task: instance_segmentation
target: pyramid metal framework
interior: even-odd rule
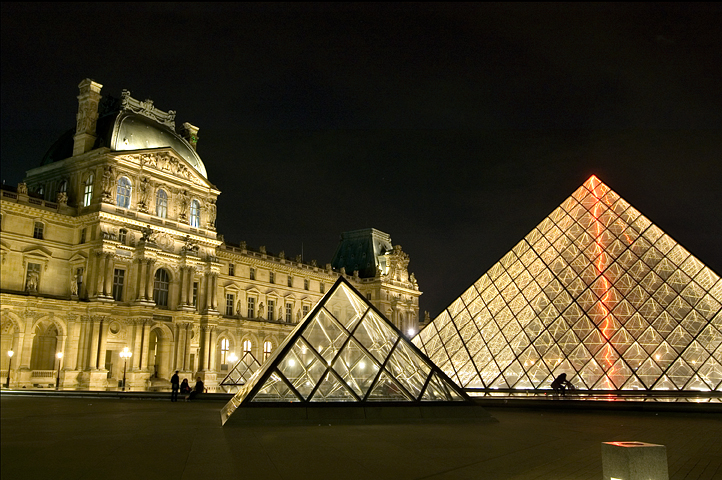
[[[564,372],[577,389],[597,390],[722,390],[722,280],[701,262],[593,175],[509,252],[411,341],[464,389],[550,389],[550,382]]]
[[[261,363],[255,358],[251,352],[245,352],[231,370],[220,383],[220,385],[224,391],[231,393],[236,393],[239,387],[247,383],[253,374],[261,368]]]
[[[470,401],[466,394],[422,353],[389,321],[345,280],[341,277],[315,307],[284,341],[251,379],[242,387],[221,412],[223,423],[239,406],[249,403],[308,402],[371,402],[382,403]]]

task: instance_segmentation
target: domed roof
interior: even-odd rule
[[[175,112],[163,112],[155,108],[150,101],[141,102],[129,96],[129,92],[124,91],[122,101],[108,96],[101,105],[101,111],[96,128],[96,141],[93,148],[107,147],[112,151],[130,151],[170,147],[192,166],[203,178],[207,179],[207,171],[201,159],[193,147],[178,133],[174,130],[174,122]],[[50,148],[43,157],[41,165],[52,163],[72,156],[74,128],[63,134]]]

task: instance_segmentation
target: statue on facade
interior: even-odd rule
[[[29,271],[28,274],[26,286],[26,291],[29,293],[37,293],[38,289],[39,281],[39,276],[38,272],[34,271]]]
[[[296,316],[296,320],[298,323],[301,319],[301,310],[297,310]]]
[[[68,197],[66,192],[58,192],[57,194],[56,201],[59,205],[64,206],[66,206],[68,201]]]
[[[70,284],[70,288],[71,296],[78,296],[78,274],[76,273],[71,277]]]
[[[346,271],[344,266],[343,265],[340,269],[340,274],[344,276],[346,275]]]
[[[28,194],[28,190],[27,185],[25,182],[19,182],[17,188],[17,193],[26,195]]]
[[[112,192],[114,184],[112,166],[107,166],[104,171],[102,181],[102,196],[103,200],[111,200],[112,196]]]
[[[186,235],[185,239],[184,240],[184,244],[181,250],[181,251],[186,253],[197,254],[199,250],[199,246],[194,242],[193,241],[189,235]]]
[[[409,277],[409,280],[412,285],[414,289],[418,289],[418,284],[416,279],[414,273],[411,273]]]
[[[147,225],[141,229],[141,241],[144,242],[150,242],[153,231],[149,224]]]
[[[210,200],[209,200],[207,208],[208,212],[208,226],[214,228],[216,219],[217,211],[216,205],[214,200],[212,199]]]
[[[181,221],[185,221],[188,208],[189,201],[189,197],[186,190],[181,190],[178,195],[178,200],[179,218]]]
[[[278,254],[278,258],[283,260],[284,258],[285,260],[285,251],[281,250]]]
[[[300,255],[296,255],[295,260],[297,263],[301,263],[302,260],[302,256]]]
[[[267,253],[266,248],[265,246],[259,246],[259,251],[261,254],[265,254]]]
[[[142,179],[139,183],[140,199],[138,205],[138,209],[143,212],[147,212],[147,208],[150,192],[151,187],[150,182],[147,177]]]
[[[237,316],[241,316],[241,300],[239,299],[236,303],[236,314]]]
[[[265,310],[264,303],[262,302],[259,304],[257,318],[263,318]]]
[[[279,308],[278,315],[278,319],[279,321],[283,321],[283,306],[280,306]]]

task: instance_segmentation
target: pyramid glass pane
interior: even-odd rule
[[[440,366],[449,377],[462,378],[465,388],[549,388],[549,380],[563,371],[579,389],[695,390],[720,388],[722,381],[722,283],[720,277],[593,175],[473,285],[484,306],[471,313],[460,307],[479,297],[470,289],[411,341],[430,356],[443,349]],[[466,326],[470,315],[477,331]],[[425,351],[426,344],[434,347],[434,352]]]
[[[224,423],[235,410],[249,403],[274,403],[399,402],[432,402],[447,401],[471,403],[471,399],[433,362],[418,349],[342,277],[333,286],[302,322],[298,324],[262,367],[252,375],[222,410],[222,419]],[[426,337],[425,347],[435,351],[434,357],[449,365],[453,362],[465,362],[457,351],[465,352],[466,367],[459,363],[458,368],[464,372],[464,379],[476,378],[481,381],[455,325],[456,321],[472,327],[478,351],[485,350],[492,357],[466,307],[461,300],[455,307],[455,316],[443,319],[441,329],[455,332],[459,347],[450,360],[446,352],[446,347],[435,334]],[[466,299],[472,302],[476,293],[470,292]]]

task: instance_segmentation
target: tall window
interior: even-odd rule
[[[156,216],[163,218],[167,218],[168,197],[166,192],[160,188],[156,195]]]
[[[167,270],[161,268],[156,271],[155,276],[153,297],[156,305],[167,307],[168,305],[168,296],[170,280],[170,276]]]
[[[250,280],[255,280],[256,277],[255,272],[256,274],[255,268],[250,267]]]
[[[234,294],[226,294],[226,315],[228,316],[232,316],[234,312],[233,313],[235,297]]]
[[[325,285],[322,281],[320,284],[320,293],[325,293]]]
[[[309,281],[308,279],[304,279],[304,288],[305,290],[309,290]]]
[[[303,305],[302,310],[303,317],[305,318],[305,317],[309,312],[309,306],[307,305]]]
[[[263,353],[264,357],[264,361],[269,357],[272,351],[272,344],[269,340],[264,343]]]
[[[275,283],[275,273],[271,271],[270,273],[269,271],[269,282],[271,283]]]
[[[229,263],[228,268],[229,276],[234,276],[235,270],[235,266],[233,263]]]
[[[84,227],[81,231],[80,240],[80,244],[82,244],[86,242],[86,235],[87,231]]]
[[[270,300],[269,298],[268,303],[268,315],[267,317],[268,321],[274,321],[275,319],[275,300]]]
[[[123,292],[124,282],[125,270],[121,269],[114,269],[113,283],[112,292],[113,299],[117,301],[123,301]]]
[[[44,224],[41,222],[35,222],[34,225],[33,238],[39,239],[43,239],[44,237]]]
[[[120,243],[125,245],[127,241],[127,233],[128,233],[126,229],[120,229],[119,231],[118,240]]]
[[[131,185],[130,180],[126,177],[121,177],[118,181],[117,189],[116,202],[117,206],[124,208],[130,208],[131,192]]]
[[[191,201],[190,208],[190,226],[195,227],[200,227],[200,205],[199,201],[195,199]]]
[[[250,318],[255,318],[255,298],[253,297],[248,297],[247,308],[247,317]]]
[[[285,317],[285,321],[288,323],[292,323],[292,303],[286,303]]]
[[[193,307],[197,307],[198,302],[198,298],[199,282],[193,282],[192,303]]]
[[[291,275],[288,275],[287,280],[287,286],[292,288],[293,280]]]
[[[252,342],[249,340],[244,340],[243,343],[243,353],[250,353],[252,349]]]
[[[227,364],[227,358],[229,351],[229,340],[225,338],[221,340],[221,364]]]
[[[91,173],[86,180],[84,186],[83,201],[82,206],[86,207],[91,205],[93,194],[93,189],[94,175]]]

